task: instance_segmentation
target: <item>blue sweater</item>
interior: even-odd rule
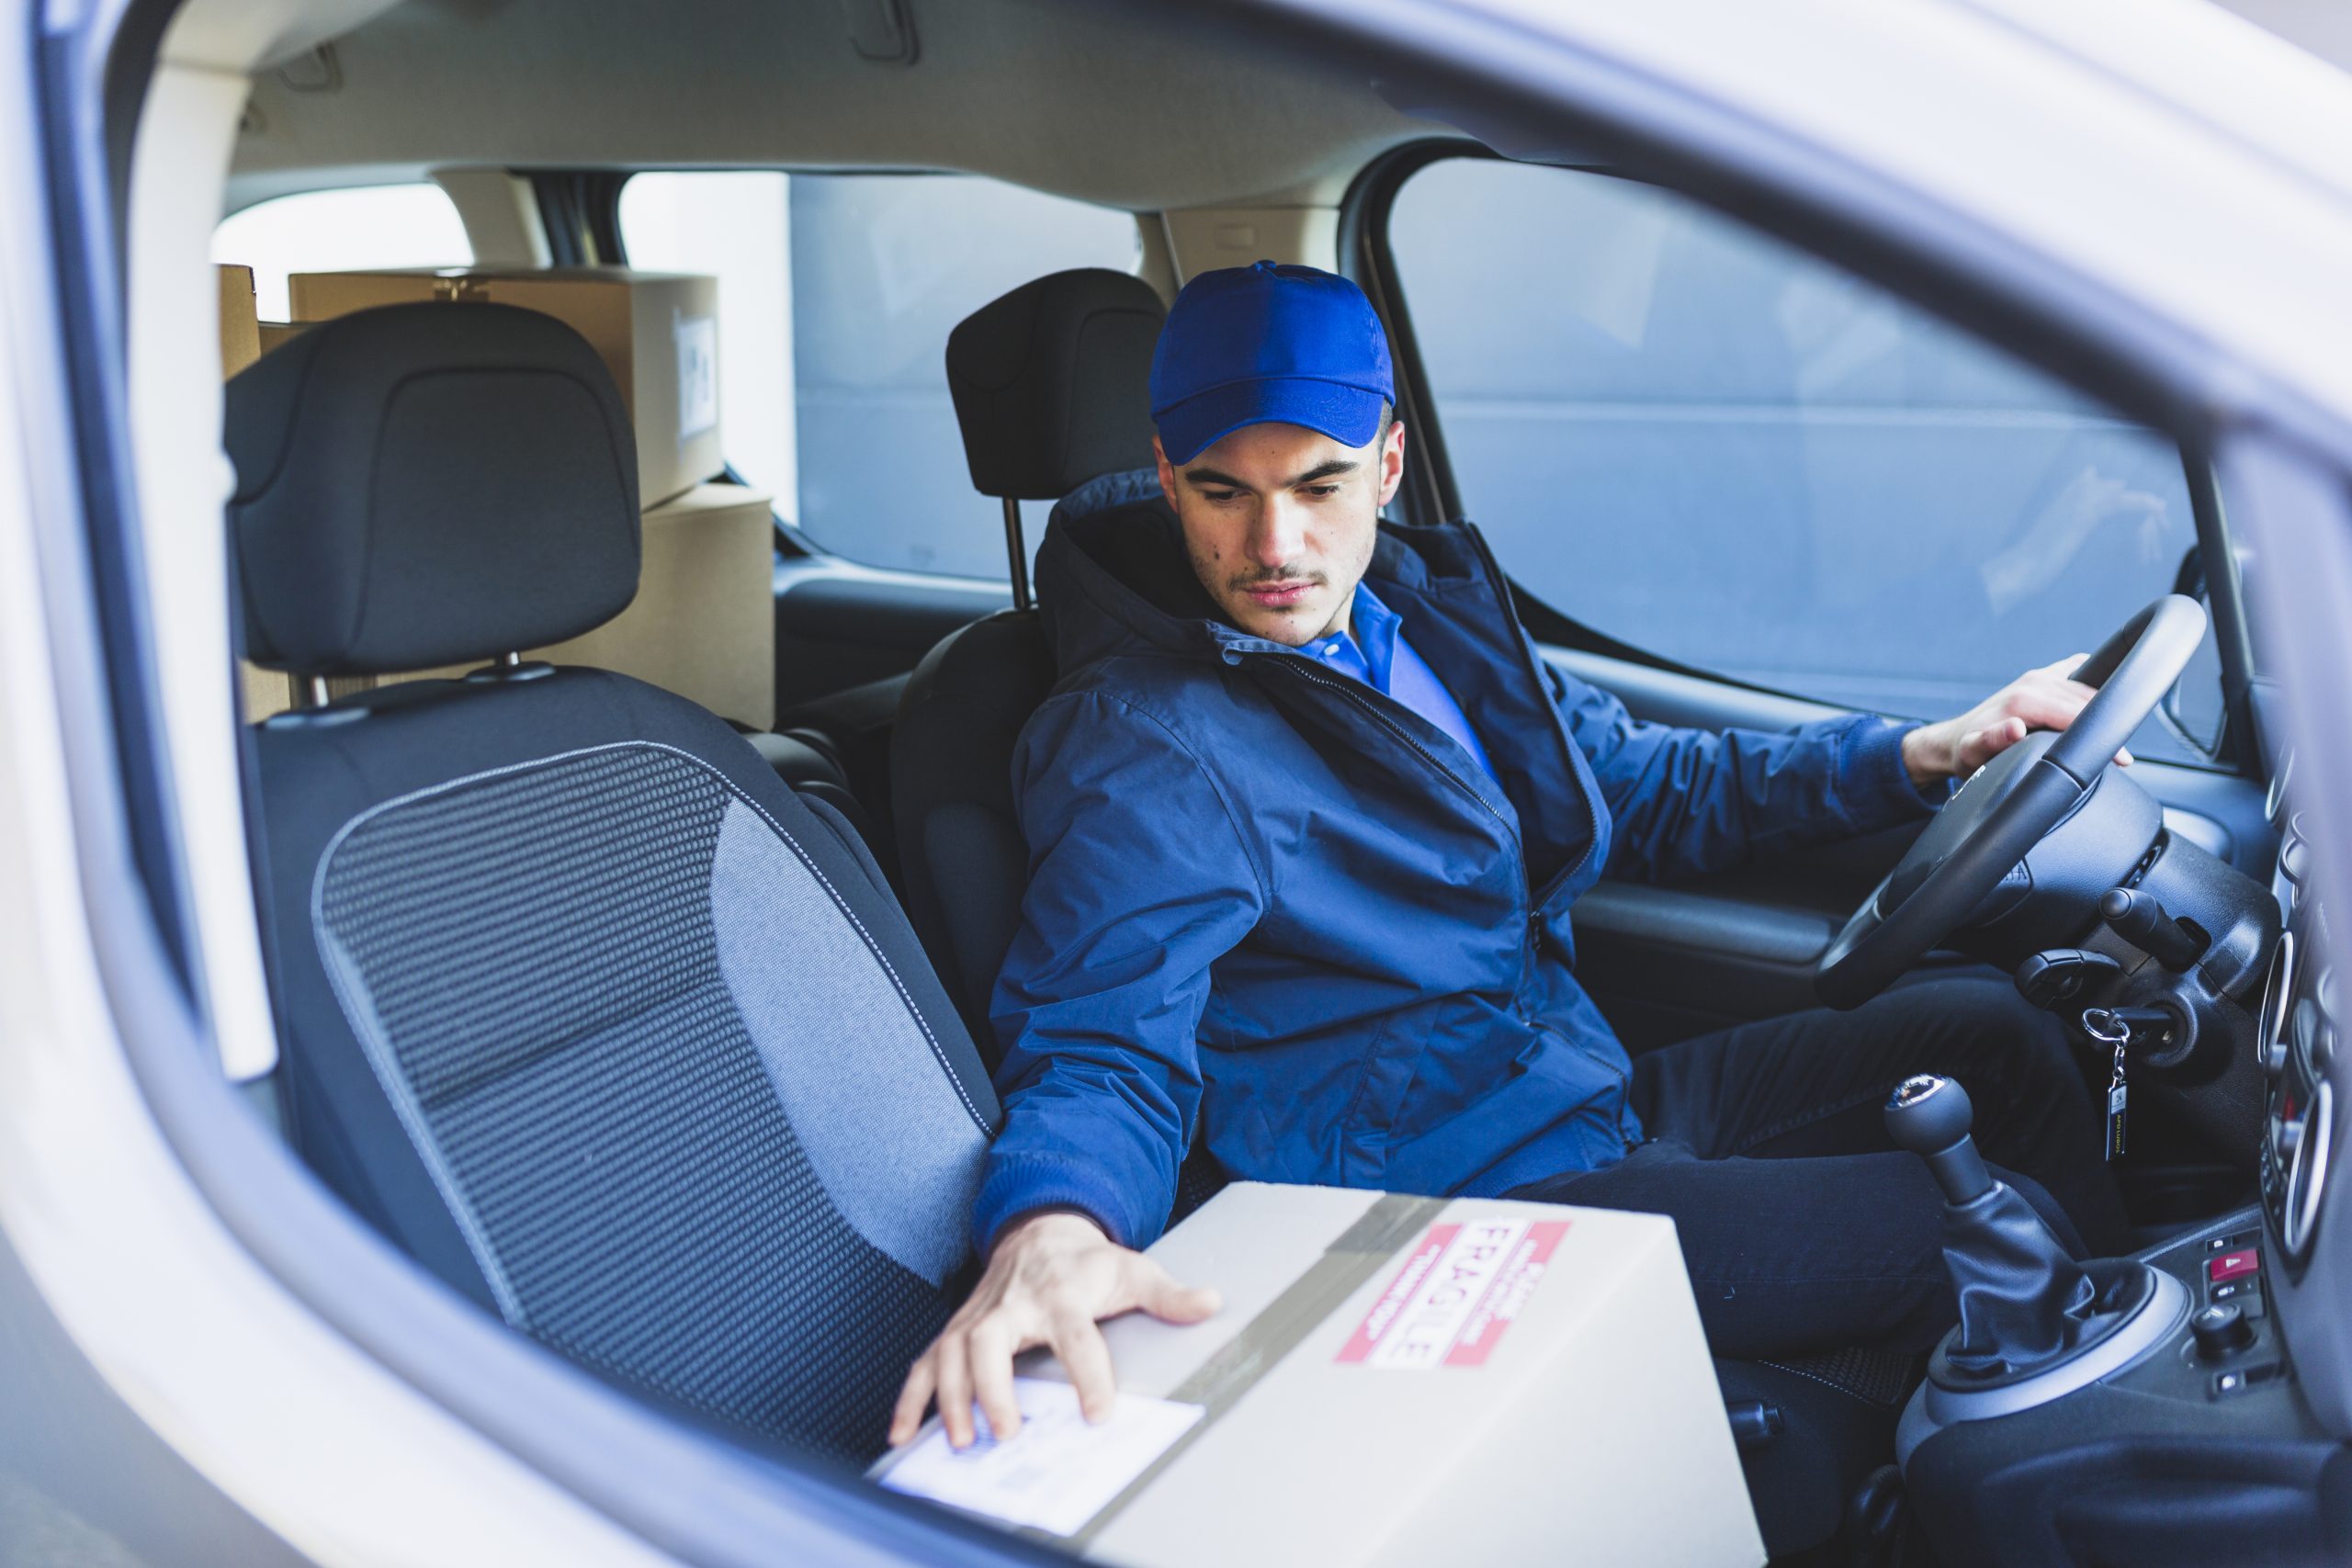
[[[1175,518],[1142,473],[1100,479],[1058,508],[1037,558],[1038,593],[1062,678],[1019,738],[1012,781],[1030,860],[1022,918],[993,996],[1006,1122],[989,1155],[974,1226],[983,1250],[1010,1220],[1042,1206],[1073,1206],[1138,1248],[1163,1231],[1183,1157],[1197,1141],[1235,1178],[1442,1194],[1496,1195],[1543,1177],[1614,1164],[1641,1134],[1626,1097],[1628,1055],[1575,977],[1570,904],[1602,874],[1652,881],[1730,867],[1758,852],[1886,827],[1932,809],[1900,764],[1902,725],[1871,716],[1844,716],[1782,732],[1698,732],[1633,721],[1618,700],[1545,664],[1511,611],[1503,580],[1474,527],[1384,527],[1366,581],[1476,728],[1493,771],[1409,706],[1298,651],[1226,626],[1192,574]]]

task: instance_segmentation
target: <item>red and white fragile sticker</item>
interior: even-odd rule
[[[1481,1366],[1532,1294],[1570,1221],[1499,1218],[1494,1220],[1435,1224],[1422,1236],[1339,1353],[1336,1361],[1408,1371]]]

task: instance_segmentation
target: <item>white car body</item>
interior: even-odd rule
[[[1366,52],[1442,35],[1450,71],[1475,73],[1533,97],[1574,90],[1595,118],[1632,126],[1864,225],[1903,212],[1902,248],[1933,247],[1944,267],[2079,302],[2078,327],[2229,422],[2244,407],[2289,446],[2341,458],[2352,436],[2352,78],[2200,0],[1292,0],[1222,12],[1346,35]],[[88,889],[130,876],[130,847],[81,783],[99,762],[87,718],[112,699],[90,685],[88,626],[51,619],[77,568],[55,558],[38,523],[74,510],[69,415],[55,394],[55,281],[40,223],[49,180],[27,95],[15,93],[0,140],[8,380],[0,394],[0,1228],[73,1341],[141,1420],[215,1486],[309,1558],[335,1564],[662,1561],[662,1515],[747,1508],[752,1480],[680,1463],[645,1514],[626,1521],[593,1506],[332,1326],[221,1219],[127,1057],[122,1032],[156,1021],[127,1005],[120,953],[153,934],[94,926]],[[379,10],[367,0],[191,3],[170,33],[144,107],[130,191],[128,405],[176,849],[187,871],[204,1014],[227,1077],[250,1079],[276,1055],[243,838],[220,511],[228,488],[207,250],[249,69]],[[580,1423],[622,1422],[617,1400],[549,1363],[533,1373]],[[832,1560],[899,1555],[784,1511],[775,1529]],[[2304,682],[2296,710],[2310,734],[2344,716],[2343,683]],[[2322,794],[2350,801],[2342,740],[2305,761]],[[34,30],[22,6],[0,51],[25,82]],[[2281,593],[2324,594],[2335,567],[2324,562]]]

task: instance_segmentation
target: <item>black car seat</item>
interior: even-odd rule
[[[1054,273],[1013,290],[964,320],[949,336],[945,364],[973,484],[983,494],[1003,500],[1016,604],[947,636],[919,662],[903,693],[890,748],[892,802],[908,913],[989,1062],[998,1056],[989,1021],[989,995],[1016,928],[1028,861],[1013,808],[1011,773],[1014,739],[1055,681],[1053,660],[1035,610],[1027,603],[1027,552],[1019,524],[1019,500],[1057,500],[1097,475],[1150,466],[1154,459],[1147,378],[1164,309],[1153,288],[1132,276],[1097,268]]]
[[[806,797],[822,801],[842,816],[858,832],[863,847],[880,860],[889,859],[892,847],[878,835],[863,806],[855,797],[839,743],[831,736],[813,727],[798,726],[777,731],[747,730],[738,726],[737,730],[785,784]]]
[[[265,721],[254,734],[266,950],[278,1010],[287,1134],[309,1165],[382,1234],[484,1310],[608,1377],[734,1427],[858,1461],[878,1453],[898,1382],[967,1282],[970,1202],[999,1110],[974,1047],[871,860],[840,815],[799,796],[724,722],[679,697],[613,672],[506,661],[465,678],[395,683]],[[633,437],[611,376],[582,338],[551,318],[496,305],[407,305],[322,322],[229,384],[227,443],[239,477],[230,513],[252,658],[305,677],[390,672],[501,656],[578,634],[617,614],[636,592],[639,544]]]

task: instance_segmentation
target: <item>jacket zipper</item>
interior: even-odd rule
[[[1599,806],[1591,791],[1577,786],[1586,808],[1589,844],[1583,855],[1548,879],[1540,899],[1528,871],[1524,841],[1513,833],[1521,852],[1525,919],[1527,931],[1526,971],[1513,1002],[1523,1024],[1538,1028],[1528,1009],[1524,995],[1527,976],[1532,974],[1540,951],[1544,923],[1543,904],[1589,862],[1600,842]],[[1510,639],[1522,672],[1529,677],[1539,697],[1546,693],[1545,680],[1511,606],[1510,587],[1482,534],[1465,522],[1462,531],[1476,551],[1487,579],[1499,599],[1512,634]],[[1553,738],[1562,749],[1561,761],[1572,786],[1577,777],[1572,744],[1555,708],[1551,720]],[[1610,1065],[1619,1081],[1620,1118],[1630,1095],[1630,1071]],[[1411,745],[1411,738],[1353,693],[1343,693],[1374,713]],[[1299,672],[1328,685],[1329,682],[1302,668]],[[1453,773],[1429,758],[1452,778]]]
[[[1281,655],[1269,655],[1276,665],[1312,683],[1332,690],[1370,716],[1440,774],[1479,803],[1503,827],[1521,853],[1523,886],[1527,881],[1524,874],[1525,852],[1519,832],[1509,818],[1482,793],[1411,736],[1405,728],[1349,684],[1322,675],[1297,660]]]
[[[1515,988],[1514,1006],[1523,1023],[1534,1025],[1525,1001],[1525,984],[1540,953],[1543,922],[1528,874],[1524,841],[1514,824],[1483,793],[1444,763],[1368,698],[1347,683],[1337,681],[1288,656],[1270,655],[1276,665],[1314,684],[1329,689],[1367,714],[1420,758],[1430,768],[1476,801],[1504,828],[1521,859],[1523,922],[1526,935],[1521,981]]]
[[[1434,770],[1484,807],[1506,830],[1520,852],[1525,941],[1520,983],[1514,987],[1513,1009],[1523,1026],[1540,1030],[1566,1042],[1566,1037],[1534,1021],[1526,998],[1527,986],[1540,954],[1544,919],[1528,876],[1523,841],[1511,823],[1484,794],[1457,774],[1369,699],[1347,684],[1323,675],[1293,656],[1261,655],[1301,679],[1330,690],[1371,716]],[[1630,1092],[1630,1073],[1607,1063],[1618,1081],[1620,1116]],[[1588,815],[1590,819],[1594,810],[1588,795]],[[1598,824],[1594,820],[1592,829],[1597,842]],[[1564,871],[1554,886],[1569,874]]]

